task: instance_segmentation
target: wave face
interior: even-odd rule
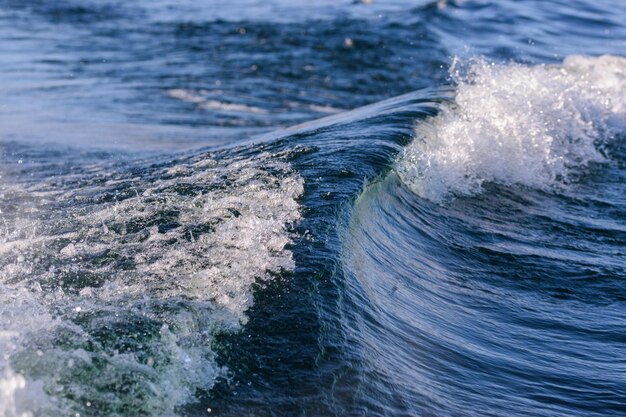
[[[31,1],[0,0],[0,49],[6,50],[0,75],[0,417],[115,416],[623,416],[626,412],[626,259],[626,63],[624,53],[626,10],[620,2],[576,0],[527,1],[340,1],[234,0],[226,2],[85,0]]]
[[[323,320],[313,315],[326,299],[316,300],[311,285],[311,271],[336,256],[339,235],[327,229],[337,222],[336,210],[361,190],[364,178],[377,175],[410,139],[412,121],[435,113],[437,106],[431,96],[414,93],[264,137],[264,142],[221,151],[193,153],[171,160],[147,159],[78,167],[43,160],[7,166],[7,175],[14,179],[24,170],[25,180],[4,185],[1,277],[1,345],[5,355],[2,363],[2,411],[4,415],[138,415],[205,414],[208,408],[224,414],[242,415],[262,394],[264,407],[288,411],[293,398],[281,393],[284,373],[298,374],[285,352],[295,352],[293,360],[308,363],[301,371],[302,382],[321,392],[329,387],[315,383],[311,353],[317,357]],[[284,362],[264,369],[254,362],[261,356],[270,361],[275,353]],[[285,336],[280,327],[291,324],[305,332]],[[314,274],[331,274],[327,264]],[[31,150],[27,161],[37,159],[38,150]],[[325,379],[330,382],[335,369],[330,367]],[[325,142],[338,144],[321,148]]]

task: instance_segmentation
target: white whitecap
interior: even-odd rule
[[[560,65],[527,66],[519,64],[494,64],[482,59],[471,61],[461,77],[458,65],[453,66],[452,74],[458,83],[454,103],[446,107],[436,116],[417,127],[415,140],[405,150],[396,167],[401,178],[416,194],[439,203],[453,196],[481,193],[483,183],[490,182],[508,185],[515,184],[546,189],[562,186],[572,179],[572,175],[592,162],[603,162],[602,146],[626,129],[626,59],[614,56],[589,57],[581,56],[570,56]]]
[[[273,155],[263,154],[252,157],[196,158],[155,168],[142,168],[142,176],[121,172],[99,171],[64,189],[59,178],[25,187],[18,184],[4,184],[0,239],[0,416],[25,417],[33,415],[84,415],[99,404],[111,410],[132,410],[141,415],[172,415],[176,407],[194,400],[197,390],[208,390],[226,370],[217,364],[212,345],[215,332],[238,331],[247,320],[246,311],[252,306],[254,282],[270,280],[281,272],[294,270],[295,264],[288,246],[292,236],[289,227],[301,218],[297,200],[303,191],[303,181],[289,165]],[[130,384],[124,394],[109,391],[119,381]],[[131,350],[119,350],[116,346],[130,342]],[[72,288],[74,278],[88,280]],[[21,205],[38,208],[26,211]]]

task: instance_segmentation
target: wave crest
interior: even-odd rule
[[[418,195],[438,203],[454,196],[477,194],[485,181],[508,185],[515,184],[547,189],[557,187],[572,180],[574,172],[592,162],[605,161],[600,147],[626,127],[626,59],[614,56],[588,57],[571,55],[560,65],[525,66],[518,64],[499,65],[481,59],[470,61],[463,77],[457,61],[451,71],[458,84],[455,102],[442,110],[440,114],[416,128],[416,139],[405,151],[396,167],[401,179]]]

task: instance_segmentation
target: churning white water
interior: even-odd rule
[[[479,193],[483,183],[517,184],[546,189],[560,186],[572,180],[576,171],[590,163],[604,161],[603,145],[626,128],[626,59],[614,56],[589,57],[581,56],[570,56],[560,65],[525,66],[520,64],[500,65],[477,59],[469,63],[464,72],[458,69],[459,65],[453,66],[452,73],[458,84],[454,103],[444,108],[440,114],[416,128],[416,139],[405,151],[396,168],[404,182],[419,196],[438,202],[453,196]]]
[[[238,330],[247,319],[245,312],[253,304],[252,285],[295,267],[291,253],[286,247],[291,238],[290,226],[301,217],[296,199],[303,192],[303,182],[286,163],[266,153],[255,157],[214,159],[203,157],[135,172],[95,171],[77,181],[72,174],[51,179],[49,183],[4,186],[0,248],[0,416],[89,414],[90,406],[113,415],[134,414],[171,415],[176,406],[193,400],[196,390],[208,390],[225,370],[216,365],[212,345],[215,332]]]

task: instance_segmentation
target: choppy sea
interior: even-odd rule
[[[0,0],[0,417],[113,416],[626,416],[626,2],[619,0],[366,0],[206,0]]]

